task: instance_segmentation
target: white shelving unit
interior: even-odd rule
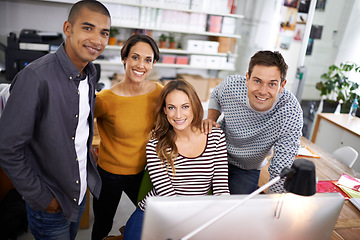
[[[192,13],[201,13],[205,14],[222,16],[229,17],[237,18],[241,19],[245,17],[243,15],[231,14],[222,13],[216,12],[209,12],[193,10],[185,8],[177,8],[160,5],[149,4],[145,3],[133,3],[138,1],[140,0],[133,0],[135,1],[129,0],[101,0],[102,3],[109,3],[120,4],[137,7],[145,7],[162,9],[167,10],[174,10]],[[73,4],[77,1],[71,0],[38,0],[41,1],[49,2],[64,3],[69,4]]]
[[[192,54],[201,55],[218,56],[229,57],[227,56],[236,57],[238,56],[237,54],[223,53],[208,53],[189,51],[180,49],[176,49],[160,48],[160,53],[173,54],[186,55],[190,55]],[[113,45],[109,45],[105,47],[108,50],[116,50],[120,51],[122,47],[120,46]]]
[[[191,54],[200,55],[212,56],[229,57],[237,57],[237,54],[217,53],[203,53],[184,50],[174,49],[165,49],[161,48],[159,49],[161,54],[166,54],[187,55],[193,55]],[[156,63],[153,67],[160,68],[173,68],[194,69],[210,69],[209,67],[203,66],[195,66],[179,64],[170,64]],[[96,63],[103,65],[114,66],[124,65],[123,64],[120,60],[97,60],[93,62]],[[232,71],[236,70],[232,67],[221,67],[217,66],[219,67],[211,67],[211,70],[222,70]],[[105,50],[112,50],[120,52],[122,47],[120,46],[114,46],[108,45]]]
[[[154,66],[154,67],[159,68],[173,68],[192,69],[210,69],[209,67],[203,66],[196,66],[181,64],[170,64],[156,63]],[[120,61],[116,61],[102,60],[97,60],[93,62],[95,63],[106,66],[121,66],[124,64]],[[211,67],[211,70],[223,70],[234,71],[235,69],[230,67],[226,68],[227,67]]]
[[[123,25],[115,24],[111,27],[121,28],[140,29],[155,31],[164,32],[181,33],[191,35],[200,35],[209,36],[226,37],[240,39],[241,37],[240,35],[234,34],[227,34],[211,32],[199,32],[191,31],[181,30],[166,28],[161,28],[151,27],[140,25]]]
[[[220,9],[216,12],[211,10],[207,11],[190,9],[191,2],[190,0],[187,7],[181,7],[179,3],[177,6],[176,2],[172,1],[173,4],[166,0],[100,0],[108,6],[109,10],[114,18],[121,17],[119,10],[124,10],[121,6],[132,7],[138,15],[138,19],[134,21],[122,21],[118,19],[112,19],[112,27],[120,29],[137,29],[148,30],[159,33],[171,32],[183,36],[200,36],[223,37],[235,39],[240,39],[241,35],[230,33],[221,33],[206,31],[195,31],[190,29],[167,27],[159,27],[154,23],[156,19],[149,16],[145,21],[141,19],[146,11],[150,9],[158,11],[174,11],[189,14],[200,14],[208,16],[210,15],[219,16],[226,18],[238,20],[243,18],[243,15],[229,14],[224,12]],[[161,54],[189,56],[195,55],[214,57],[220,58],[235,61],[238,55],[234,52],[222,53],[197,52],[180,49],[160,49]],[[202,69],[222,71],[235,71],[234,67],[229,64],[219,64],[218,66],[194,65],[189,62],[189,64],[164,64],[159,62],[155,64],[156,68],[192,69]],[[123,64],[119,59],[113,60],[110,58],[106,59],[93,61],[107,68],[116,67]],[[71,0],[38,0],[40,1],[69,4],[72,4],[77,1]],[[109,46],[105,49],[108,51],[112,50],[120,52],[121,48],[120,46]],[[217,3],[222,0],[216,0]]]

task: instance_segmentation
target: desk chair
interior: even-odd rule
[[[138,202],[145,198],[145,197],[149,191],[153,188],[152,182],[151,182],[148,170],[146,169],[143,176],[139,191],[137,201]]]
[[[354,164],[356,161],[358,156],[358,152],[356,150],[349,146],[347,146],[339,148],[333,152],[333,156],[339,161],[347,165],[347,166],[351,168]]]

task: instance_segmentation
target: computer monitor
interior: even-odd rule
[[[245,202],[237,208],[200,232],[195,235],[190,239],[194,240],[198,239],[203,240],[219,239],[230,240],[234,239],[259,240],[286,240],[290,239],[295,240],[329,240],[344,202],[344,198],[338,193],[318,193],[309,197],[298,196],[290,193],[284,194],[260,194]],[[148,199],[146,208],[142,233],[142,240],[179,240],[197,228],[225,211],[246,197],[248,195],[230,195],[224,196],[180,197],[152,197]]]

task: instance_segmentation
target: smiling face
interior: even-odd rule
[[[127,58],[123,60],[125,67],[125,76],[126,80],[129,80],[135,82],[141,82],[145,80],[148,76],[154,64],[154,53],[151,47],[148,43],[142,42],[137,42],[130,50]]]
[[[178,90],[174,90],[167,95],[165,99],[165,104],[164,111],[167,117],[168,122],[173,126],[174,131],[191,130],[193,118],[193,110],[189,98],[185,92]]]
[[[248,88],[248,92],[247,93],[251,107],[257,111],[266,111],[270,109],[273,105],[277,97],[278,93],[282,92],[286,83],[286,79],[281,84],[281,76],[278,67],[274,66],[269,67],[260,65],[255,65],[250,77],[248,73],[246,75],[246,84]]]
[[[80,11],[73,24],[68,21],[65,22],[63,28],[64,34],[66,35],[65,50],[67,54],[76,67],[81,71],[89,63],[87,62],[93,61],[102,53],[106,46],[108,41],[110,28],[110,18],[103,14],[93,11],[92,11],[85,7],[83,7]]]

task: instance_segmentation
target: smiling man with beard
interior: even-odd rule
[[[80,220],[85,208],[87,186],[96,199],[99,195],[101,188],[101,180],[96,168],[96,164],[90,151],[91,150],[95,96],[96,70],[91,61],[95,60],[103,51],[108,42],[110,27],[110,14],[104,5],[94,0],[84,0],[74,4],[63,26],[63,31],[66,37],[65,43],[54,53],[49,54],[32,62],[15,76],[10,89],[10,96],[0,120],[0,164],[26,202],[27,211],[30,230],[36,239],[54,239],[69,240],[75,239],[79,226]]]
[[[208,117],[202,122],[202,130],[206,133],[211,131],[212,126],[220,127],[225,133],[227,145],[229,168],[229,188],[231,194],[249,194],[257,189],[261,168],[267,164],[266,157],[272,154],[269,167],[270,179],[276,177],[284,167],[291,167],[300,145],[300,139],[302,135],[303,117],[302,109],[295,96],[285,88],[286,82],[287,65],[279,52],[265,51],[258,51],[251,59],[246,77],[237,75],[229,76],[217,86],[211,95],[209,104]],[[284,192],[283,180],[270,187],[270,192]],[[216,122],[222,113],[222,119]]]

